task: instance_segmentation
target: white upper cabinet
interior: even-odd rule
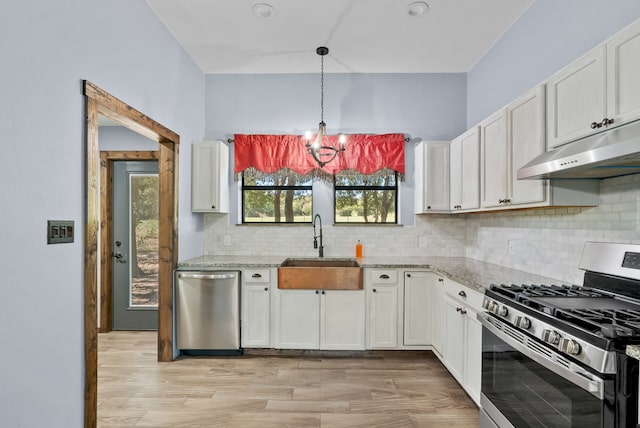
[[[510,186],[508,205],[517,205],[543,202],[546,198],[546,192],[549,180],[517,180],[517,170],[532,159],[545,151],[545,85],[539,85],[526,93],[506,108],[507,122],[507,133],[509,144],[509,161],[508,182]]]
[[[548,94],[548,127],[547,146],[548,150],[587,135],[593,132],[592,124],[601,122],[606,116],[605,46],[601,46],[593,50],[551,77],[547,82]]]
[[[192,196],[191,200],[192,212],[228,213],[229,207],[229,183],[228,179],[229,169],[229,149],[227,145],[221,141],[208,141],[204,142],[193,143],[192,148]]]
[[[508,203],[508,153],[509,155],[507,132],[507,119],[506,110],[502,109],[485,120],[480,125],[481,134],[482,178],[482,208],[488,208],[502,206]]]
[[[640,20],[615,36],[607,42],[607,117],[614,120],[613,126],[640,119]]]
[[[480,130],[477,126],[470,129],[466,132],[452,141],[450,148],[450,210],[454,211],[478,209],[480,206]]]
[[[547,148],[551,149],[584,136],[640,119],[640,40],[640,22],[639,20],[613,37],[605,44],[599,46],[551,77],[548,82],[548,133]]]
[[[426,141],[418,144],[415,149],[415,214],[434,212],[449,212],[449,148],[450,142],[446,141]]]

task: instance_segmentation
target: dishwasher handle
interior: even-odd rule
[[[236,273],[203,273],[183,272],[179,272],[177,275],[178,278],[193,279],[210,279],[214,280],[217,279],[229,279],[236,278]]]

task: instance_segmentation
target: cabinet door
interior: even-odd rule
[[[432,292],[431,305],[430,304],[432,318],[431,323],[432,327],[432,331],[431,335],[432,339],[432,345],[435,351],[441,356],[443,355],[444,318],[444,278],[443,278],[433,274],[431,279],[432,283],[431,288]]]
[[[415,169],[416,173],[415,186],[415,213],[422,213],[436,211],[449,211],[449,141],[429,141],[420,143],[416,146],[415,153]]]
[[[368,306],[369,313],[368,320],[368,348],[390,348],[395,349],[398,344],[397,338],[398,328],[398,291],[396,286],[373,285],[367,290]]]
[[[471,398],[475,401],[477,405],[480,405],[481,378],[482,360],[482,324],[478,321],[476,312],[467,307],[464,318],[465,322],[466,338],[465,363],[464,376],[465,377],[464,386]]]
[[[453,211],[458,210],[462,208],[462,138],[456,138],[451,142],[450,149],[450,210]]]
[[[614,120],[613,126],[632,121],[640,118],[640,71],[640,20],[617,35],[608,42],[607,48],[607,117]]]
[[[465,326],[464,317],[460,314],[461,304],[445,294],[444,298],[445,302],[444,308],[445,314],[444,356],[444,362],[449,371],[461,385],[464,381],[465,349]]]
[[[450,148],[450,210],[473,209],[480,207],[480,146],[479,129],[477,126],[470,129],[466,132],[452,141]]]
[[[490,117],[481,123],[482,181],[482,207],[489,207],[504,206],[506,198],[508,200],[508,187],[507,180],[509,168],[508,161],[508,146],[506,116],[506,110],[501,110]]]
[[[319,349],[320,302],[319,293],[315,290],[276,290],[276,297],[275,307],[276,315],[276,328],[275,347],[285,349]]]
[[[448,211],[449,207],[449,142],[426,142],[426,181],[425,185],[426,193],[425,197],[426,201],[426,212],[438,210],[439,211]]]
[[[264,284],[262,285],[243,285],[242,292],[242,344],[244,348],[255,347],[264,347],[266,348],[271,346],[270,337],[270,284]]]
[[[365,294],[363,290],[322,290],[321,295],[321,315],[320,338],[320,348],[330,350],[364,350],[365,346]]]
[[[461,209],[474,209],[480,207],[480,185],[481,181],[480,170],[480,135],[478,127],[475,127],[466,133],[462,141],[461,171],[462,175],[461,186]]]
[[[431,323],[431,312],[427,309],[431,307],[432,287],[430,282],[431,274],[427,272],[406,272],[404,280],[404,345],[430,345],[432,328]]]
[[[193,143],[192,148],[192,212],[207,212],[228,213],[228,177],[229,159],[228,148],[222,141],[206,141],[208,142]]]
[[[548,184],[548,180],[517,180],[517,170],[538,155],[545,151],[545,116],[544,85],[540,85],[531,90],[507,107],[508,138],[510,145],[510,164],[511,164],[509,181],[510,185],[510,204],[515,205],[542,202],[546,199],[546,191]]]
[[[590,125],[594,122],[599,122],[606,117],[605,76],[605,46],[599,46],[551,77],[547,83],[547,126],[547,149],[551,149],[594,132]]]

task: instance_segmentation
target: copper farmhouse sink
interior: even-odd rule
[[[278,288],[285,289],[314,289],[337,290],[358,290],[363,288],[363,279],[362,268],[356,260],[350,259],[296,259],[288,258],[283,261],[278,269]]]

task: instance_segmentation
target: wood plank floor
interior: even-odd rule
[[[253,351],[239,357],[182,357],[172,363],[157,363],[156,358],[156,332],[112,332],[99,335],[98,403],[98,425],[103,428],[140,426],[145,427],[223,427],[227,428],[314,427],[328,428],[347,427],[445,427],[449,428],[478,427],[478,409],[432,353],[427,351],[356,352],[348,353]]]

